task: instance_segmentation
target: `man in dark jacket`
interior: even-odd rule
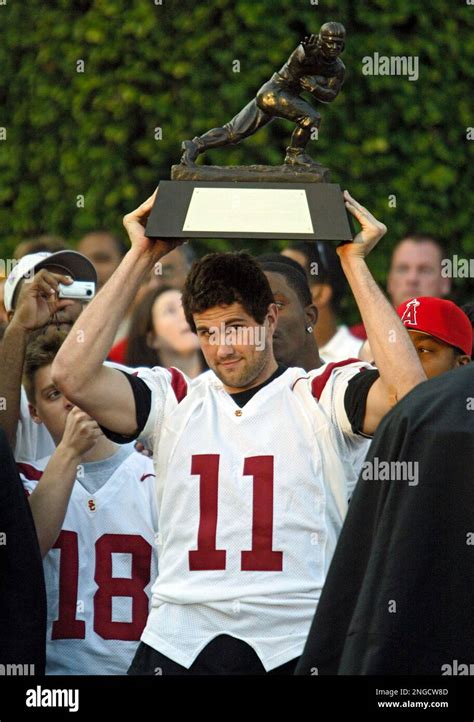
[[[474,661],[474,508],[474,364],[469,364],[418,385],[387,415],[377,431],[351,502],[304,651],[295,674],[390,675],[451,674]]]
[[[21,484],[13,457],[4,432],[0,428],[0,665],[2,674],[44,674],[45,664],[46,622],[46,596],[41,556],[33,520],[27,498]]]

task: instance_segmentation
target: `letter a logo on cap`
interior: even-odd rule
[[[417,325],[417,317],[416,319],[417,311],[417,307],[421,305],[419,300],[415,298],[408,303],[401,319],[402,322],[407,325]]]

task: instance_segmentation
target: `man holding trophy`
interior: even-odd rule
[[[133,375],[103,365],[121,319],[143,280],[162,257],[180,242],[149,239],[144,230],[156,194],[123,219],[132,246],[108,283],[79,318],[55,360],[52,376],[58,388],[73,402],[97,420],[108,437],[123,443],[139,437],[153,449],[159,513],[159,575],[152,589],[152,609],[129,674],[291,674],[302,651],[360,467],[373,434],[384,414],[402,397],[426,377],[405,328],[375,282],[364,260],[387,229],[345,192],[345,207],[362,225],[354,240],[337,249],[365,325],[378,369],[353,359],[309,371],[279,366],[274,358],[272,339],[279,315],[266,277],[256,261],[244,253],[212,253],[195,263],[186,282],[182,300],[188,321],[198,335],[203,353],[212,372],[191,381],[175,368],[138,369]],[[245,329],[245,343],[239,343],[239,329]],[[221,333],[222,328],[234,330],[233,336]]]

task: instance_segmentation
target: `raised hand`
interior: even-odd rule
[[[357,219],[361,226],[361,230],[355,237],[352,243],[345,243],[337,247],[337,252],[340,257],[357,256],[365,258],[387,231],[387,227],[383,223],[379,221],[363,206],[359,203],[345,189],[344,194],[345,205],[348,211]]]
[[[68,276],[41,269],[30,279],[23,280],[12,322],[19,325],[28,331],[39,329],[46,325],[57,312],[75,303],[72,299],[59,299],[57,294],[60,283],[69,285],[73,280]]]
[[[164,255],[183,243],[183,240],[170,240],[168,241],[148,238],[145,234],[145,230],[146,224],[154,203],[158,189],[158,187],[153,194],[136,209],[123,217],[123,224],[131,241],[132,247],[137,248],[140,252],[158,260]]]
[[[64,433],[61,441],[61,445],[67,447],[79,458],[93,447],[102,435],[102,431],[96,421],[83,411],[77,407],[73,407],[68,414]]]
[[[312,54],[317,48],[317,44],[318,36],[314,34],[310,34],[312,35],[307,36],[301,41],[301,45],[302,45],[306,55]]]

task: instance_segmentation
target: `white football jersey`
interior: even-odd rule
[[[357,470],[366,454],[370,440],[353,433],[343,402],[348,380],[370,365],[360,362],[347,362],[330,364],[308,373],[299,368],[290,368],[259,391],[240,409],[215,375],[209,373],[190,381],[178,370],[158,368],[136,372],[152,390],[151,411],[140,438],[153,448],[159,512],[159,545],[160,573],[152,589],[152,609],[141,640],[188,669],[204,646],[221,633],[243,640],[253,647],[267,671],[301,655],[357,476]]]
[[[43,559],[48,603],[46,673],[66,675],[101,675],[126,674],[135,652],[149,613],[150,588],[157,575],[156,537],[157,519],[153,463],[146,457],[133,450],[106,482],[92,496],[76,478],[61,532],[54,546]],[[31,464],[19,463],[18,467],[25,488],[30,493],[34,490],[50,457]]]

